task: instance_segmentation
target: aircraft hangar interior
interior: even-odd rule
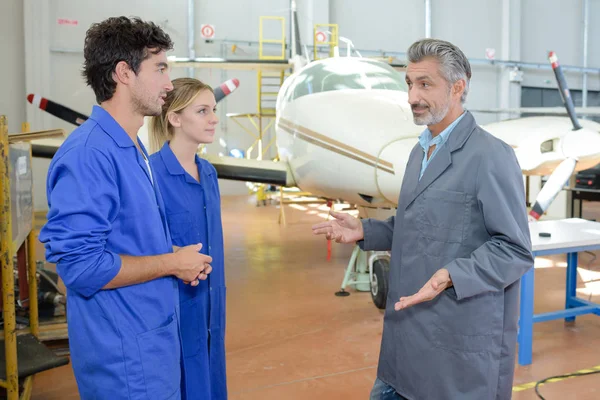
[[[1,274],[0,397],[11,400],[102,399],[284,400],[357,399],[464,400],[599,399],[600,387],[600,0],[175,0],[61,0],[1,0],[0,5],[1,68],[0,103],[0,248]]]

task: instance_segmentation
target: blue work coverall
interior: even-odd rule
[[[201,253],[212,257],[212,271],[206,280],[202,281],[195,287],[179,281],[179,287],[181,318],[181,334],[183,353],[183,367],[182,394],[185,399],[220,400],[227,398],[225,354],[224,338],[225,334],[226,292],[224,270],[224,252],[219,189],[216,171],[210,163],[197,156],[195,160],[199,172],[200,182],[196,181],[181,165],[166,142],[161,150],[150,157],[153,172],[162,189],[173,244],[180,247],[202,243]]]
[[[45,244],[47,261],[57,264],[57,271],[67,287],[67,306],[68,328],[72,364],[81,399],[181,399],[181,349],[178,322],[178,278],[168,276],[143,283],[107,290],[101,289],[117,275],[121,267],[121,255],[150,256],[173,252],[167,224],[164,205],[157,182],[153,181],[144,158],[122,127],[101,107],[95,106],[89,119],[70,134],[53,158],[47,176],[48,221],[41,231],[38,239]]]

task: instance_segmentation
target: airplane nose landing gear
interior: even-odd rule
[[[388,290],[389,260],[389,252],[364,252],[357,246],[355,246],[346,270],[343,282],[339,291],[334,294],[337,296],[343,297],[351,295],[344,289],[349,285],[354,285],[357,291],[370,291],[373,302],[380,309],[385,309]]]
[[[370,275],[371,281],[371,296],[374,304],[380,309],[385,309],[389,285],[388,286],[389,268],[389,259],[383,258],[378,258],[373,261]]]
[[[340,291],[336,292],[336,296],[349,296],[350,293],[345,291],[346,286],[351,285],[355,286],[356,290],[363,291],[370,291],[370,285],[366,253],[359,248],[359,246],[355,246],[352,253],[350,260],[347,267]]]

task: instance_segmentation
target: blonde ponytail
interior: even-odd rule
[[[170,126],[167,117],[165,113],[161,113],[161,115],[151,117],[149,121],[148,128],[148,135],[150,147],[150,154],[154,153],[160,150],[163,146],[165,142],[171,140],[172,135],[170,131]]]

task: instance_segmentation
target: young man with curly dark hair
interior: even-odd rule
[[[178,293],[178,279],[195,286],[211,272],[210,257],[199,254],[200,244],[184,247],[173,253],[160,187],[153,177],[146,150],[136,135],[145,116],[160,115],[165,96],[173,87],[169,77],[166,53],[173,46],[170,37],[156,25],[136,18],[116,17],[92,25],[86,33],[83,76],[94,91],[98,104],[94,106],[90,118],[70,134],[52,160],[47,177],[48,221],[40,233],[40,241],[45,244],[47,261],[56,263],[58,272],[67,287],[69,341],[73,368],[82,399],[181,399],[181,368]]]

